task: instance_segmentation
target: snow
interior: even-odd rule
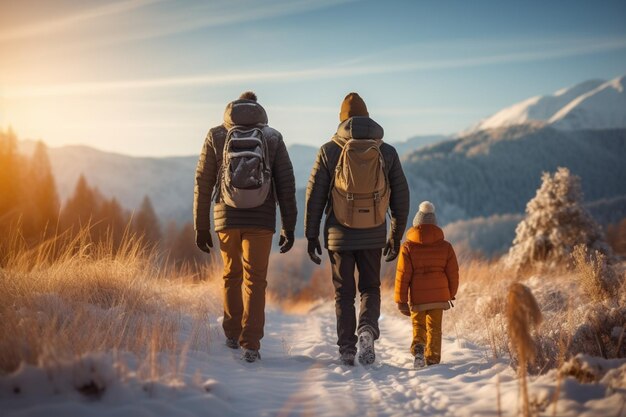
[[[555,128],[567,130],[586,129],[600,129],[621,128],[626,127],[626,94],[623,87],[626,83],[626,75],[607,82],[593,90],[578,97],[565,106],[549,119],[549,123],[553,125]]]
[[[265,337],[262,341],[261,361],[251,364],[240,361],[238,352],[225,347],[219,318],[211,318],[208,344],[200,350],[190,350],[170,377],[153,380],[143,378],[133,355],[122,353],[96,353],[44,369],[33,366],[23,366],[13,374],[0,378],[0,407],[3,416],[230,416],[280,416],[303,415],[329,416],[456,416],[497,415],[499,391],[502,416],[515,416],[518,402],[518,382],[506,359],[491,359],[489,349],[444,334],[442,364],[416,370],[412,369],[412,358],[408,353],[411,333],[410,320],[391,310],[381,316],[381,338],[376,342],[377,360],[372,366],[340,366],[337,352],[333,302],[319,302],[303,314],[289,314],[274,307],[268,309]],[[583,356],[579,360],[585,369],[602,369],[600,382],[582,384],[572,377],[563,377],[560,383],[560,397],[557,403],[558,416],[618,415],[624,401],[622,394],[626,377],[626,360],[607,361]],[[556,370],[539,377],[531,377],[530,396],[544,413],[551,415],[557,383]],[[170,366],[166,351],[158,354],[162,366]]]
[[[624,90],[626,76],[622,76],[609,81],[597,80],[589,80],[572,87],[560,90],[551,95],[533,97],[505,108],[478,123],[461,134],[469,134],[485,129],[494,129],[532,122],[541,122],[562,130],[626,128],[626,94]]]

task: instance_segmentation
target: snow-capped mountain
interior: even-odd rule
[[[562,89],[550,95],[533,97],[503,109],[483,120],[460,134],[465,135],[486,129],[492,129],[533,122],[541,122],[563,130],[594,129],[621,128],[626,127],[626,94],[623,89],[626,82],[626,76],[622,76],[610,81],[598,80],[589,80],[569,88]]]
[[[626,82],[626,75],[609,81],[586,93],[581,95],[559,110],[549,121],[552,126],[559,129],[573,130],[580,129],[602,129],[621,128],[626,127],[626,94],[625,90]]]

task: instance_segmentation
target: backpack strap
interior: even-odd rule
[[[331,179],[328,191],[327,199],[327,203],[325,209],[325,214],[328,215],[332,207],[332,189],[334,188],[335,178],[335,172],[338,166],[341,159],[341,155],[340,155],[334,168],[332,172]],[[330,140],[335,143],[340,149],[342,152],[344,145],[342,142],[337,139],[335,134]]]

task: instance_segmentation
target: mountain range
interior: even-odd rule
[[[138,208],[146,194],[151,198],[158,216],[164,220],[174,220],[180,223],[191,221],[191,208],[195,170],[198,159],[198,155],[175,157],[137,157],[101,151],[91,147],[79,145],[48,148],[48,153],[60,200],[64,201],[71,196],[80,176],[84,175],[90,185],[94,186],[106,196],[115,196],[125,208],[132,210]],[[319,148],[306,145],[295,144],[288,147],[294,170],[297,188],[304,189],[306,185]],[[436,135],[431,136],[415,136],[403,142],[393,143],[399,153],[408,153],[423,146],[437,142],[447,137]],[[19,142],[19,151],[27,156],[34,151],[36,141],[24,140]]]
[[[412,213],[420,201],[429,200],[435,203],[442,223],[500,214],[521,213],[539,185],[541,172],[555,170],[557,166],[566,166],[582,178],[584,192],[588,201],[626,196],[626,101],[624,92],[625,76],[609,81],[591,80],[546,96],[534,97],[508,107],[481,121],[471,128],[454,136],[418,136],[393,144],[400,155],[411,188]],[[48,150],[59,193],[62,200],[70,196],[80,175],[84,174],[90,184],[96,186],[105,196],[116,196],[123,206],[132,210],[139,206],[145,194],[150,197],[160,218],[183,222],[190,221],[195,167],[198,155],[182,157],[134,157],[100,151],[86,146],[65,146]],[[301,220],[303,214],[304,192],[317,151],[316,147],[292,144],[289,149],[295,171]],[[23,154],[31,152],[34,142],[21,140],[20,147]]]
[[[561,130],[626,128],[626,94],[624,90],[626,83],[626,76],[622,76],[609,81],[597,80],[589,80],[569,88],[562,89],[550,95],[533,97],[503,109],[463,132],[464,136],[481,130],[505,127],[532,122],[540,122]]]

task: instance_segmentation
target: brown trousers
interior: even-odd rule
[[[273,234],[271,230],[256,228],[241,228],[239,229],[228,229],[218,232],[221,253],[224,265],[224,313],[223,328],[227,338],[236,339],[243,348],[258,350],[263,333],[265,318],[265,293],[267,284],[266,280]]]
[[[439,364],[441,357],[442,329],[442,323],[443,309],[434,309],[423,311],[412,311],[411,316],[413,328],[413,339],[410,352],[414,355],[419,351],[423,352],[427,364]]]

